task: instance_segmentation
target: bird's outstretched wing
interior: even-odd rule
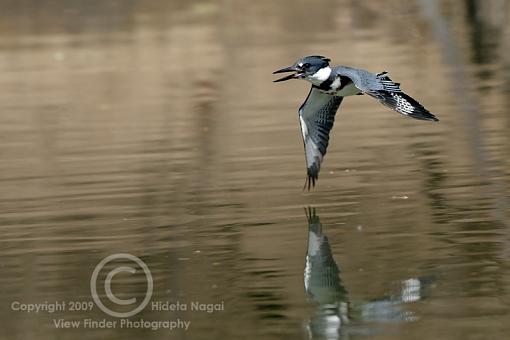
[[[358,89],[364,93],[376,99],[384,105],[404,115],[415,119],[431,121],[439,121],[436,117],[420,104],[419,102],[403,92],[400,88],[400,84],[392,81],[385,72],[374,74],[364,70],[357,70],[346,67],[342,67],[339,73],[350,78]]]
[[[313,86],[312,87],[305,101],[299,109],[299,115],[304,145],[307,167],[307,178],[304,186],[310,190],[310,186],[315,186],[320,169],[321,163],[326,153],[329,140],[329,133],[333,126],[336,113],[343,99],[343,97],[329,95],[324,93]]]
[[[384,88],[383,90],[367,91],[366,93],[380,101],[384,105],[402,114],[419,120],[438,121],[436,117],[421,105],[420,103],[410,96],[401,91],[399,84],[394,82],[387,76],[387,72],[383,72],[376,75],[376,79],[381,83]]]

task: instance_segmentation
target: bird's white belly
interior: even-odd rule
[[[339,91],[335,92],[335,95],[340,96],[344,96],[342,97],[356,95],[362,92],[353,84],[355,83],[350,83],[350,84],[346,86]]]

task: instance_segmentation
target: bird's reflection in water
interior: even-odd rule
[[[377,329],[362,325],[370,323],[412,321],[418,319],[413,313],[404,309],[402,305],[404,303],[419,301],[423,298],[423,280],[416,278],[403,280],[399,291],[389,297],[378,298],[371,301],[350,301],[347,290],[342,282],[340,269],[333,256],[327,236],[323,232],[322,224],[314,208],[308,208],[306,212],[308,223],[308,244],[304,274],[305,291],[311,300],[318,304],[313,316],[308,321],[306,327],[310,338],[331,339],[345,339],[353,335],[366,335],[374,333]]]

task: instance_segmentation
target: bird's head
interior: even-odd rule
[[[329,67],[330,59],[326,58],[322,56],[308,56],[298,60],[291,66],[276,71],[272,73],[274,74],[290,72],[295,72],[291,74],[279,79],[278,79],[273,82],[279,82],[288,80],[293,79],[303,79],[315,83],[318,81],[321,82],[328,78],[331,71]]]

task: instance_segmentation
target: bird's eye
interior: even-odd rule
[[[305,63],[305,65],[304,63],[302,67],[305,69],[305,68],[309,68],[310,66],[310,64],[309,63]]]

